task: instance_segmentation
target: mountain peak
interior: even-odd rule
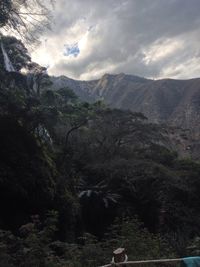
[[[129,109],[135,112],[141,112],[153,122],[167,122],[173,125],[180,126],[180,127],[193,129],[195,133],[200,132],[200,127],[198,122],[200,117],[199,103],[200,97],[200,79],[180,80],[169,79],[153,80],[143,78],[138,76],[121,73],[117,74],[111,74],[105,73],[99,80],[89,81],[77,81],[69,78],[63,79],[59,77],[52,79],[54,86],[60,87],[66,86],[72,89],[82,100],[92,102],[92,101],[103,100],[108,105],[114,108]]]
[[[112,74],[107,73],[103,75],[100,79],[101,81],[106,80],[120,80],[124,79],[128,81],[129,79],[129,81],[143,83],[143,82],[152,81],[152,80],[144,78],[145,77],[141,77],[136,75],[124,74],[126,73]]]

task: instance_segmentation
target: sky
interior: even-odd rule
[[[106,73],[114,74],[121,73],[131,74],[154,79],[169,78],[184,79],[200,77],[200,0],[56,0],[53,12],[52,30],[44,32],[41,37],[41,43],[32,52],[32,60],[44,66],[48,67],[49,74],[57,76],[64,75],[74,79],[83,80],[88,80],[97,79]]]

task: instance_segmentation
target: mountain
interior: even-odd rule
[[[178,151],[183,155],[193,155],[195,158],[200,156],[200,142],[198,141],[200,136],[200,78],[185,80],[164,79],[158,80],[153,80],[131,75],[127,75],[122,73],[115,75],[107,74],[103,75],[101,79],[90,81],[84,81],[74,80],[64,76],[51,78],[55,88],[68,87],[72,89],[82,100],[90,102],[101,100],[113,108],[125,109],[129,109],[135,112],[142,112],[152,123],[164,123],[170,126],[167,130],[172,142],[171,145],[178,147]]]
[[[79,96],[81,100],[89,102],[94,102],[96,99],[96,97],[94,93],[93,94],[93,89],[94,89],[98,81],[99,80],[89,81],[84,81],[74,80],[69,78],[65,76],[62,76],[58,77],[51,77],[51,81],[53,82],[52,86],[55,90],[56,89],[67,87],[71,89],[75,92],[77,96]]]
[[[198,123],[200,118],[200,78],[188,80],[175,80],[171,79],[153,80],[131,75],[122,74],[115,75],[105,74],[101,79],[92,81],[79,81],[68,78],[64,76],[58,77],[52,77],[53,85],[58,88],[66,86],[70,88],[83,100],[92,101],[99,100],[103,100],[104,102],[112,107],[123,109],[129,109],[138,112],[142,112],[151,122],[167,122],[172,125],[181,127],[187,129],[193,129],[194,135],[199,135],[200,131],[200,124]]]

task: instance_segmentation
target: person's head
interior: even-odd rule
[[[118,263],[119,262],[124,262],[126,258],[125,249],[126,248],[119,248],[113,251],[114,262]]]

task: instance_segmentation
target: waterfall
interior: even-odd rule
[[[39,90],[38,83],[38,79],[37,74],[34,74],[33,79],[33,91],[38,94],[38,88]]]
[[[11,72],[16,72],[10,60],[6,51],[2,42],[1,43],[1,49],[3,54],[4,60],[4,64],[6,71]]]

